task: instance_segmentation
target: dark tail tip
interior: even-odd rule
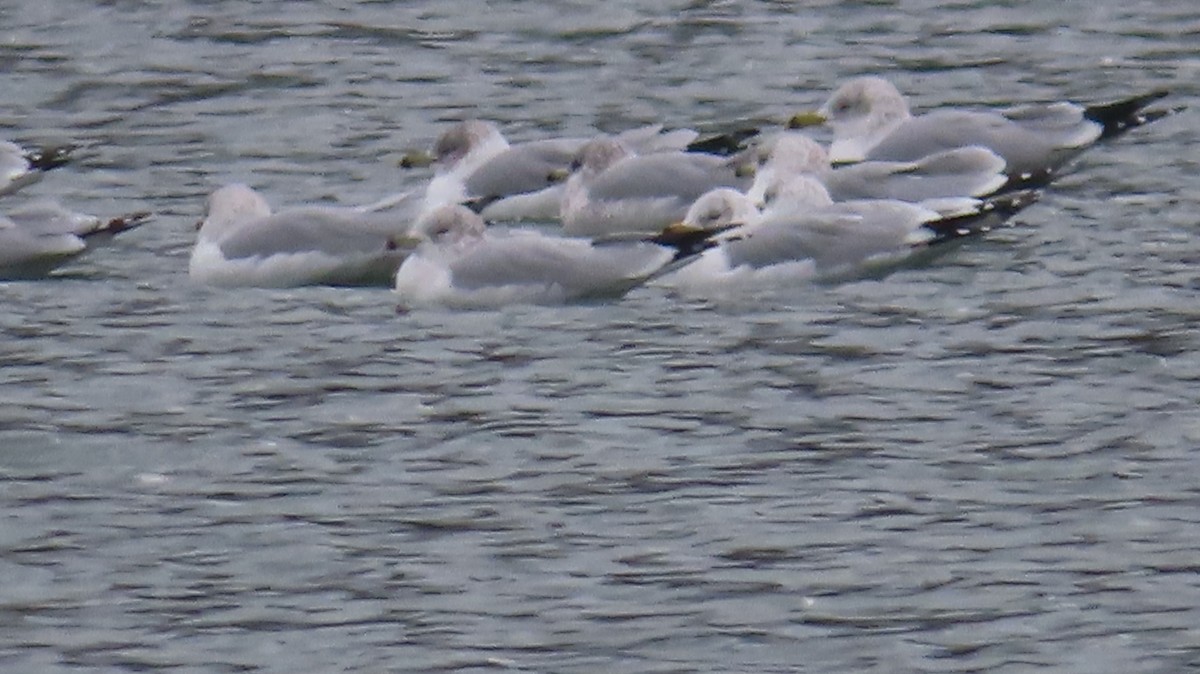
[[[463,205],[477,214],[481,214],[488,206],[501,200],[502,196],[492,195],[473,198],[463,202]]]
[[[987,199],[980,210],[984,213],[998,214],[1005,218],[1011,217],[1020,211],[1037,202],[1040,198],[1041,192],[1036,189],[1025,189],[995,196]]]
[[[1007,176],[1007,182],[995,193],[998,195],[1009,194],[1020,191],[1037,189],[1045,187],[1052,183],[1058,176],[1058,170],[1053,167],[1044,167],[1031,171],[1018,174],[1011,174]]]
[[[684,227],[669,227],[658,234],[648,239],[649,242],[676,249],[674,260],[679,260],[697,255],[707,249],[718,244],[711,238],[716,234],[732,227],[727,227],[715,229],[703,229]]]
[[[113,235],[136,228],[149,220],[152,214],[147,211],[140,211],[128,215],[116,217],[109,220],[104,226],[92,233],[97,234],[104,234]]]
[[[25,155],[26,160],[35,170],[47,171],[63,165],[70,161],[72,152],[77,148],[73,145],[59,145],[39,148],[31,151]]]
[[[744,128],[712,135],[698,139],[689,144],[686,148],[687,152],[705,153],[726,156],[736,154],[747,147],[746,142],[760,134],[759,130],[755,128]]]
[[[995,196],[986,199],[977,211],[963,215],[951,217],[925,224],[935,235],[923,245],[932,246],[967,237],[984,234],[1003,224],[1018,212],[1037,202],[1040,198],[1041,192],[1035,189],[1025,189]]]
[[[1147,106],[1169,95],[1169,90],[1162,89],[1110,103],[1096,105],[1085,108],[1084,116],[1102,126],[1101,139],[1108,139],[1122,134],[1129,130],[1149,123],[1180,111],[1183,107],[1150,110],[1146,110]]]

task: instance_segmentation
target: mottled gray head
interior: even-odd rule
[[[476,213],[463,205],[449,204],[437,208],[421,217],[412,227],[411,234],[438,243],[452,243],[482,236],[486,228],[484,220]]]
[[[865,159],[870,150],[898,125],[910,116],[908,105],[903,95],[888,81],[880,77],[869,76],[851,79],[838,88],[818,112],[833,130],[835,139],[829,155],[833,162],[858,161]]]
[[[618,139],[611,137],[599,137],[584,144],[577,154],[572,165],[572,172],[577,171],[587,175],[594,175],[600,173],[620,160],[633,154],[628,147]]]
[[[441,134],[435,142],[433,153],[437,163],[444,166],[453,166],[480,149],[495,145],[506,146],[503,136],[495,124],[482,120],[472,119],[456,123]]]
[[[683,221],[684,226],[711,231],[752,224],[758,219],[758,210],[747,196],[734,189],[728,188],[717,188],[703,194],[691,205]]]
[[[207,200],[205,216],[198,226],[202,236],[215,237],[220,236],[225,232],[251,221],[271,215],[271,209],[265,198],[247,185],[236,183],[223,186],[210,194]]]
[[[769,167],[792,173],[813,173],[828,169],[829,165],[828,154],[822,146],[804,133],[786,130],[764,141],[758,149],[756,158],[759,169]]]
[[[793,175],[776,174],[763,186],[760,206],[764,211],[768,209],[783,210],[802,210],[832,205],[833,201],[824,185],[817,179],[810,175],[793,174]]]

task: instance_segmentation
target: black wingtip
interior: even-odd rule
[[[1049,185],[1060,175],[1057,167],[1044,167],[1031,171],[1014,174],[1008,174],[1006,183],[996,191],[995,195],[1009,194],[1020,191],[1041,189]]]
[[[991,197],[984,202],[980,212],[997,214],[1007,219],[1040,200],[1041,191],[1036,189],[1025,189]]]
[[[924,242],[924,246],[933,246],[968,237],[985,234],[1005,223],[1017,213],[1040,200],[1041,192],[1035,189],[1025,189],[990,197],[975,211],[964,215],[948,217],[925,225],[933,234],[932,238]]]
[[[477,214],[481,214],[488,206],[501,200],[503,197],[496,195],[490,195],[473,198],[463,202],[463,205]]]
[[[732,155],[745,149],[747,141],[759,135],[760,131],[756,128],[742,128],[733,131],[706,136],[690,143],[686,148],[688,152],[712,154],[726,156]]]
[[[67,144],[63,145],[41,147],[26,153],[25,158],[33,169],[43,171],[48,171],[66,164],[71,160],[71,154],[76,150],[77,146]]]
[[[1180,111],[1184,108],[1162,108],[1151,110],[1145,109],[1151,104],[1168,96],[1170,91],[1161,89],[1113,102],[1086,107],[1083,116],[1101,125],[1102,129],[1100,140],[1111,138]]]
[[[717,245],[712,237],[734,227],[730,226],[711,229],[704,229],[673,226],[648,239],[649,242],[675,249],[674,261],[698,255],[704,251]]]
[[[108,221],[101,227],[85,235],[85,237],[95,235],[114,235],[134,229],[144,224],[150,219],[152,214],[147,211],[140,211],[126,215],[113,218]]]

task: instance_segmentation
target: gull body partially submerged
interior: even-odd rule
[[[414,234],[428,240],[417,247],[396,273],[395,290],[405,308],[435,305],[463,308],[494,307],[512,304],[554,304],[615,299],[689,259],[703,249],[711,232],[699,230],[663,232],[654,237],[601,241],[553,234],[533,229],[488,230],[480,217],[465,207],[450,205],[437,210],[414,230]]]
[[[0,216],[0,279],[6,280],[43,278],[57,268],[121,233],[138,227],[149,219],[149,213],[143,212],[107,219],[69,210],[55,202],[36,202],[11,211],[5,216]]]
[[[230,184],[217,189],[208,197],[206,213],[199,226],[189,265],[189,274],[193,280],[210,285],[227,286],[286,287],[306,285],[388,285],[401,262],[415,244],[407,235],[416,211],[416,203],[386,211],[347,207],[303,206],[273,211],[262,195],[244,184]]]
[[[881,77],[867,76],[848,80],[834,92],[813,117],[805,118],[804,123],[819,121],[828,125],[835,133],[829,155],[834,164],[867,160],[914,161],[938,152],[974,145],[991,149],[1006,161],[1010,175],[1033,177],[1044,173],[1048,181],[1063,164],[1094,144],[1174,113],[1176,109],[1153,109],[1149,106],[1167,95],[1165,91],[1156,91],[1103,105],[1085,106],[1069,102],[1024,105],[995,112],[946,108],[913,115],[906,100],[891,82]]]
[[[684,221],[686,226],[707,227],[735,226],[717,237],[718,245],[700,254],[697,259],[662,279],[661,283],[689,292],[703,292],[735,285],[754,284],[780,285],[866,274],[899,263],[913,254],[950,241],[987,232],[1038,199],[1035,191],[1016,192],[973,202],[951,215],[907,202],[895,200],[857,200],[835,203],[817,180],[809,176],[795,176],[776,188],[780,195],[762,212],[747,195],[729,189],[714,190],[695,202]]]

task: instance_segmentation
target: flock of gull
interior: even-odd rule
[[[875,273],[998,227],[1035,201],[1076,155],[1087,148],[1180,110],[1154,106],[1167,92],[1157,91],[1102,105],[1036,104],[994,111],[939,109],[914,115],[902,93],[881,77],[861,77],[844,82],[817,111],[798,114],[781,128],[744,130],[704,137],[692,130],[648,126],[614,134],[509,143],[494,123],[472,118],[447,127],[428,152],[410,152],[403,164],[433,167],[426,187],[360,207],[300,206],[274,210],[263,196],[244,184],[226,184],[209,195],[189,262],[189,276],[197,282],[217,286],[385,285],[394,290],[402,307],[433,305],[468,307],[613,299],[648,283],[695,295],[746,284],[784,284]],[[76,213],[52,203],[39,202],[0,216],[0,278],[38,278],[104,239],[145,222],[145,212],[106,221]],[[0,195],[14,192],[69,159],[64,148],[28,152],[10,143],[0,145]],[[818,126],[833,139],[826,148],[807,133]]]

